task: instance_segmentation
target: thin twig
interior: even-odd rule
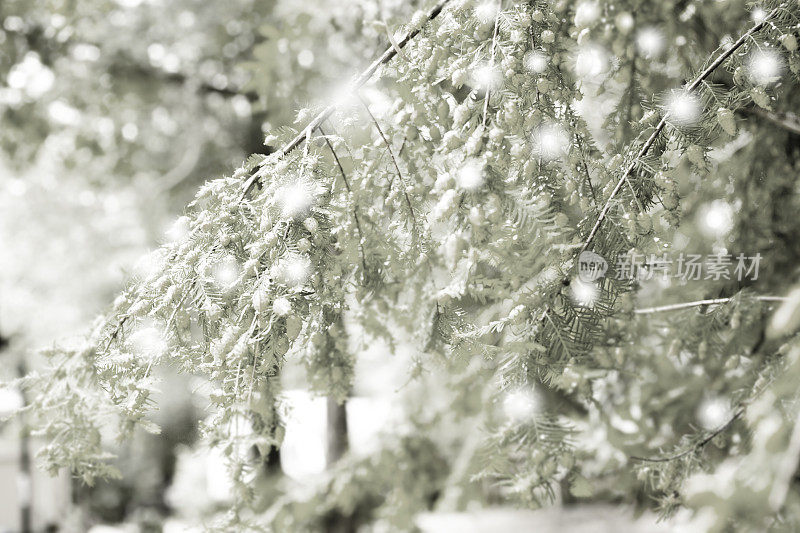
[[[396,45],[390,44],[383,53],[365,70],[355,79],[351,86],[351,91],[355,92],[371,79],[380,66],[386,64],[397,55],[398,50],[403,48],[418,35],[426,24],[437,17],[451,0],[440,0],[431,10],[424,21],[405,35]],[[296,148],[331,115],[338,105],[335,103],[328,106],[313,119],[297,136],[278,151],[279,156],[284,156]],[[256,172],[244,183],[242,199],[246,196],[258,181],[261,176]]]
[[[734,298],[728,297],[726,298],[721,298],[701,300],[689,302],[685,302],[654,307],[635,309],[634,314],[648,314],[671,311],[707,305],[718,305],[730,302]],[[785,301],[786,297],[770,296],[755,296],[751,298],[758,301],[774,302]]]
[[[317,128],[323,137],[327,145],[331,152],[336,164],[338,167],[342,176],[345,186],[348,192],[352,192],[349,183],[349,181],[338,156],[332,144],[328,138],[326,134],[321,125]]]
[[[345,171],[332,144],[325,133],[321,125],[318,128],[332,154],[335,161],[341,173],[348,194],[352,192]],[[364,274],[366,277],[366,263],[363,245],[363,234],[359,218],[355,204],[353,207],[353,213],[359,240],[359,248]]]
[[[356,96],[362,104],[387,148],[389,154],[401,183],[400,183],[405,200],[411,216],[412,226],[415,234],[416,232],[416,219],[413,207],[407,192],[406,189],[406,183],[388,139],[384,133],[377,120],[369,108],[368,104],[358,92],[356,92]],[[392,185],[393,180],[389,181],[390,188]]]
[[[614,199],[624,184],[639,164],[639,160],[647,154],[668,123],[669,113],[667,112],[656,127],[625,171],[613,189],[598,218],[580,250],[579,254],[585,251],[590,247],[609,211]],[[776,15],[779,9],[775,9],[760,22],[756,24],[732,45],[718,56],[705,70],[686,87],[686,92],[691,93],[739,48],[755,33],[759,31],[765,26],[766,22]]]
[[[591,180],[591,176],[586,161],[586,155],[583,148],[587,145],[581,135],[576,130],[575,137],[575,143],[581,157],[581,161],[586,175],[586,183],[590,192],[594,204],[597,205],[598,201],[595,190]],[[579,121],[572,111],[570,107],[567,107],[566,111],[566,115],[573,126],[576,126]],[[577,126],[573,129],[578,129]]]
[[[583,153],[581,153],[581,160],[586,176],[586,181],[593,200],[596,205],[597,203],[597,197],[591,179],[588,167]]]
[[[740,407],[728,421],[710,433],[704,438],[696,444],[691,446],[684,450],[674,455],[663,457],[649,458],[637,456],[631,456],[630,459],[641,462],[650,462],[654,463],[663,462],[669,462],[684,457],[701,449],[717,436],[726,430],[739,418],[744,414],[744,407]]]

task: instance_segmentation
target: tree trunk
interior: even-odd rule
[[[32,533],[32,488],[31,484],[32,476],[28,434],[26,428],[20,438],[20,448],[18,482],[18,486],[20,506],[20,529],[21,533]]]
[[[340,404],[334,397],[326,397],[327,405],[327,432],[326,461],[329,468],[339,460],[347,451],[349,447],[346,408],[346,401]]]
[[[33,529],[32,522],[32,468],[29,443],[29,429],[24,422],[20,436],[19,461],[19,471],[17,475],[17,484],[19,507],[20,533],[32,533]],[[18,375],[23,378],[27,373],[26,365],[22,361],[17,366]],[[26,400],[24,393],[20,390],[23,400],[24,407]]]
[[[347,428],[346,401],[340,403],[334,398],[330,396],[326,398],[327,406],[326,461],[329,469],[346,453],[349,447]],[[327,516],[324,525],[324,533],[356,533],[356,517],[352,515],[344,515],[336,511]]]

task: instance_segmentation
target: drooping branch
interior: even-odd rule
[[[650,150],[668,123],[669,111],[664,116],[621,176],[603,207],[595,223],[581,248],[579,253],[586,251],[592,244],[612,205],[613,201],[636,168],[639,162]],[[693,93],[700,85],[707,78],[753,35],[759,31],[779,12],[779,8],[772,11],[743,35],[739,39],[723,52],[685,88],[687,93]]]
[[[399,51],[418,35],[426,24],[437,17],[451,0],[441,0],[429,11],[426,17],[421,23],[411,30],[397,43],[391,43],[381,55],[371,65],[355,78],[350,87],[350,91],[354,93],[370,80],[377,70],[396,56]],[[324,109],[293,139],[278,151],[282,157],[297,148],[312,133],[318,129],[322,123],[330,117],[337,107],[335,102]],[[257,171],[245,182],[243,189],[243,197],[248,194],[261,177]]]

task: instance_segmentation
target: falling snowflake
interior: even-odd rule
[[[608,70],[608,54],[602,47],[592,44],[581,46],[578,51],[575,62],[575,71],[578,76],[585,80],[590,80],[599,78]]]
[[[309,68],[313,65],[315,57],[312,50],[304,49],[299,52],[297,56],[297,60],[299,65],[304,68]]]
[[[543,73],[547,69],[548,61],[547,55],[540,51],[533,50],[527,53],[524,57],[524,66],[530,71],[537,74]]]
[[[718,238],[726,235],[733,229],[734,221],[734,210],[730,203],[723,200],[716,200],[702,206],[699,210],[699,226],[702,233],[709,237]]]
[[[594,306],[600,296],[600,290],[598,285],[594,282],[581,280],[580,278],[574,278],[570,284],[570,294],[573,301],[580,306],[590,308]]]
[[[361,89],[359,93],[368,104],[372,114],[377,117],[381,117],[389,115],[391,111],[393,103],[391,99],[382,91],[372,86],[368,86]]]
[[[684,90],[678,90],[672,92],[668,98],[666,104],[666,110],[668,114],[668,120],[673,124],[681,126],[689,126],[695,124],[699,120],[702,113],[702,103],[698,97]]]
[[[18,389],[17,389],[7,385],[0,387],[0,419],[4,418],[11,415],[24,406],[24,400]]]
[[[647,58],[654,58],[659,56],[664,50],[665,40],[661,31],[654,27],[646,27],[638,32],[636,38],[636,44],[639,51]]]
[[[239,264],[234,257],[230,255],[226,255],[212,267],[212,277],[215,283],[221,288],[226,289],[231,287],[235,284],[239,277],[241,269]]]
[[[597,3],[592,1],[587,1],[579,4],[576,9],[574,20],[575,26],[581,28],[590,26],[599,19],[601,12]]]
[[[763,22],[767,18],[767,14],[765,10],[757,6],[751,13],[751,17],[754,22],[759,23]]]
[[[502,81],[502,75],[497,67],[489,63],[485,63],[478,66],[472,70],[471,75],[472,83],[478,88],[485,91],[488,90],[493,90],[499,87]]]
[[[776,52],[769,50],[757,50],[750,55],[747,62],[747,71],[751,82],[757,85],[769,85],[779,80],[783,70],[783,61],[780,55]]]
[[[336,107],[338,111],[347,110],[361,105],[356,88],[350,80],[349,82],[336,84],[330,92],[332,105]]]
[[[540,409],[541,401],[537,393],[531,388],[519,388],[506,393],[503,399],[503,411],[507,418],[513,422],[523,422],[532,419]]]
[[[273,313],[278,316],[286,316],[291,310],[291,302],[287,298],[283,297],[279,297],[274,300],[273,306]]]
[[[163,355],[167,350],[168,345],[161,328],[157,327],[153,322],[145,321],[136,328],[128,337],[128,343],[136,356],[145,359],[154,359]]]
[[[308,211],[313,204],[315,199],[315,190],[313,185],[303,180],[298,181],[288,184],[278,189],[275,197],[281,208],[282,215],[287,218],[294,218],[304,214]]]
[[[7,85],[13,89],[24,90],[27,95],[32,98],[40,98],[52,88],[56,77],[52,71],[40,61],[39,55],[34,52],[28,52],[22,61],[14,65],[10,70],[7,77]]]
[[[536,129],[533,134],[533,141],[534,151],[542,160],[555,160],[565,155],[569,148],[569,135],[563,127],[557,124],[545,124]]]
[[[711,430],[717,429],[728,421],[731,415],[730,405],[728,401],[719,397],[712,397],[703,401],[697,410],[696,414],[698,421],[703,428],[710,431]]]
[[[456,182],[459,187],[468,191],[474,191],[481,187],[485,181],[484,176],[484,165],[479,159],[470,159],[459,169],[456,175]]]
[[[496,17],[499,10],[499,3],[493,0],[488,0],[479,4],[475,9],[475,17],[481,22],[485,24],[493,21]]]
[[[286,285],[294,288],[304,285],[310,273],[311,265],[309,259],[299,254],[290,254],[277,263],[273,273],[274,277]]]
[[[628,12],[624,12],[619,14],[615,17],[615,23],[618,29],[624,33],[629,32],[633,27],[635,22],[632,15]]]

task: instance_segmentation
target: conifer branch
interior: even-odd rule
[[[684,302],[654,307],[635,309],[634,314],[650,314],[684,309],[708,305],[719,305],[727,303],[733,300],[732,296],[731,297],[721,298],[701,300],[689,302]],[[751,299],[758,301],[773,302],[785,301],[786,297],[770,296],[756,296]]]
[[[440,0],[428,13],[426,17],[421,23],[411,30],[396,44],[392,43],[385,50],[370,66],[357,76],[351,85],[351,92],[355,92],[370,80],[377,70],[396,56],[399,51],[418,35],[426,24],[437,17],[451,0]],[[288,143],[281,148],[277,153],[282,157],[294,150],[313,132],[319,128],[321,124],[330,117],[337,107],[337,103],[333,103],[320,112],[313,120]],[[244,184],[242,197],[247,196],[259,179],[259,173],[255,172]]]
[[[589,234],[577,254],[578,255],[589,249],[608,214],[614,200],[643,157],[649,152],[667,125],[670,112],[666,112],[652,133],[647,139],[616,184],[599,215]],[[697,90],[698,86],[704,81],[753,35],[765,27],[768,21],[775,17],[782,7],[774,9],[745,33],[734,43],[720,54],[685,88],[687,93],[691,93]],[[565,277],[562,281],[560,286],[556,292],[555,297],[562,294],[565,287],[569,286],[570,282],[569,277]],[[544,324],[553,305],[548,303],[538,321]]]
[[[612,205],[613,201],[637,166],[642,157],[646,155],[655,143],[666,126],[669,118],[669,111],[664,116],[624,172],[616,184],[585,241],[578,255],[588,249],[593,242]],[[738,39],[738,40],[722,53],[685,88],[686,92],[691,93],[738,49],[754,34],[761,30],[771,18],[779,12],[777,7]]]

